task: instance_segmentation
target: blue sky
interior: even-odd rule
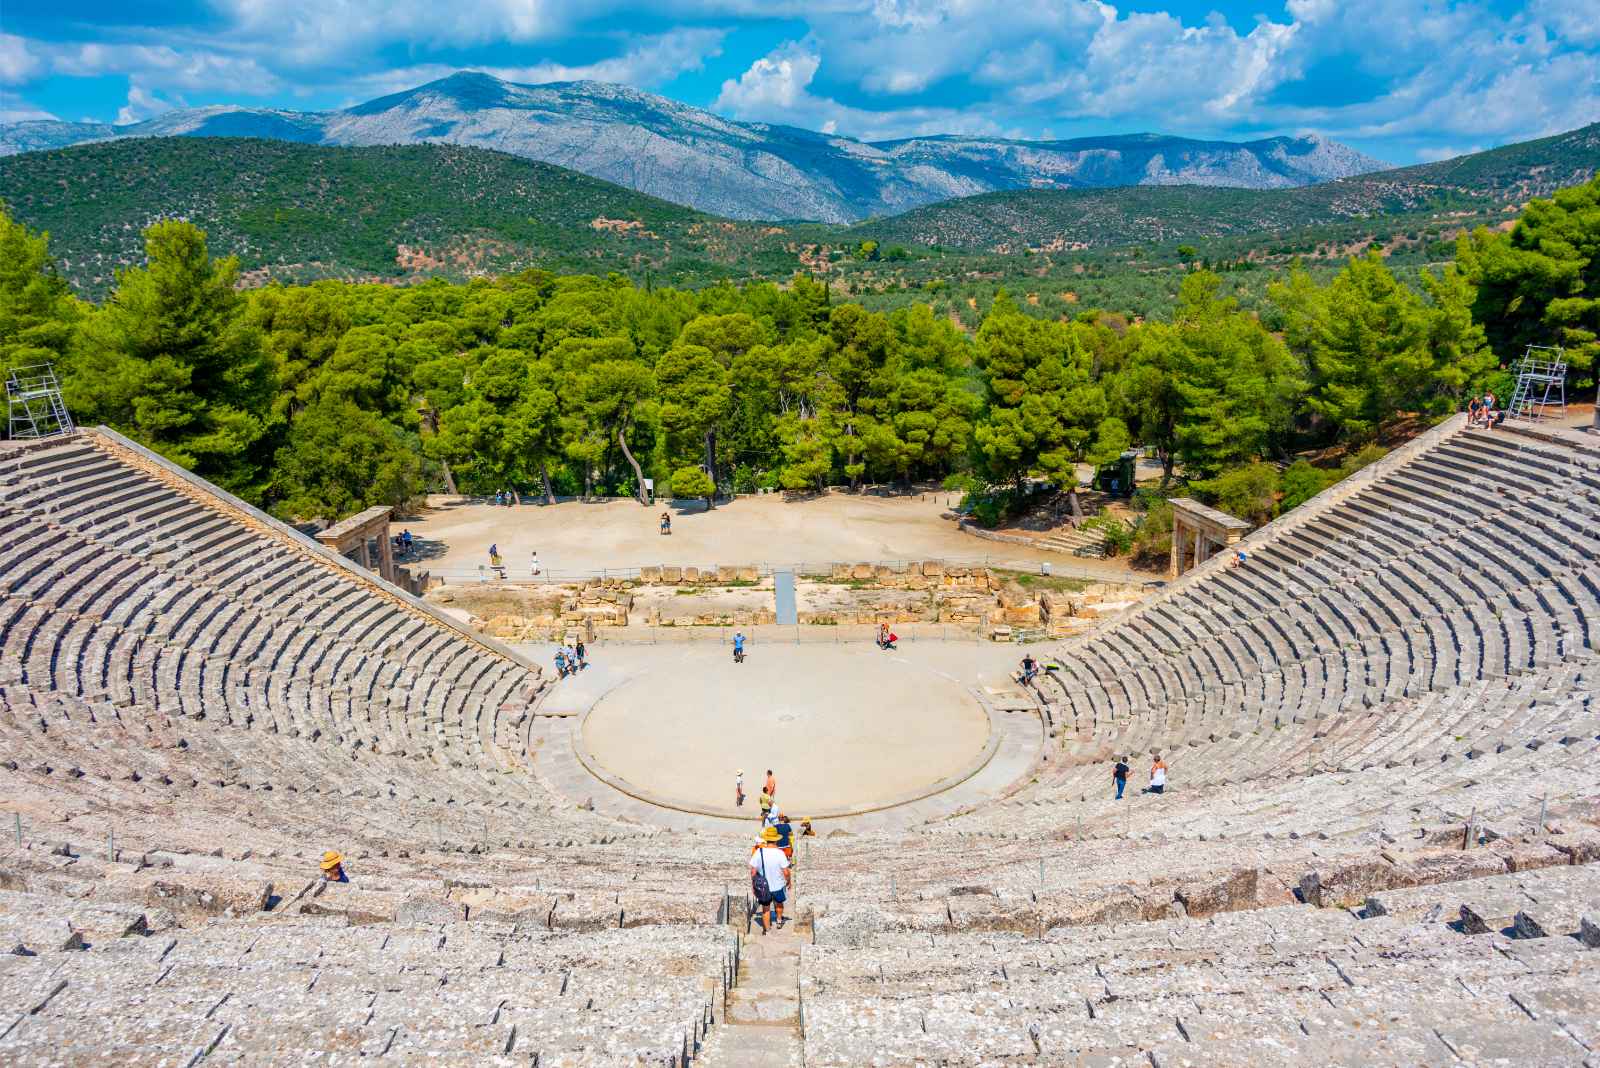
[[[666,0],[461,0],[438,5],[409,0],[201,0],[150,3],[6,0],[0,8],[0,122],[46,117],[134,122],[173,107],[219,104],[311,109],[338,108],[468,68],[527,83],[582,78],[626,83],[739,119],[787,123],[870,139],[948,132],[1045,138],[1143,130],[1235,139],[1314,131],[1394,162],[1436,159],[1600,121],[1600,0],[1221,0],[1196,4],[1147,0],[1118,4],[1096,0]]]

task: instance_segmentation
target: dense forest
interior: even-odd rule
[[[1295,267],[1268,287],[1261,312],[1242,310],[1212,270],[1186,268],[1170,319],[1139,322],[1095,309],[1047,318],[1002,292],[986,305],[972,331],[916,301],[886,312],[842,302],[804,272],[783,283],[715,284],[696,290],[637,285],[623,277],[527,270],[495,279],[396,286],[329,281],[241,290],[237,261],[211,255],[204,232],[187,222],[161,221],[144,230],[144,264],[119,271],[113,292],[99,305],[75,297],[51,258],[48,236],[0,215],[0,366],[55,362],[79,422],[109,424],[239,495],[289,518],[336,517],[375,503],[399,504],[434,486],[529,495],[638,494],[644,478],[682,498],[776,486],[792,491],[933,479],[970,489],[979,515],[995,519],[1040,481],[1072,493],[1077,463],[1102,464],[1136,443],[1183,470],[1192,491],[1259,520],[1315,492],[1339,473],[1286,462],[1306,449],[1337,444],[1348,456],[1392,432],[1460,409],[1469,393],[1487,385],[1507,396],[1508,365],[1528,342],[1565,345],[1578,389],[1592,388],[1600,340],[1600,178],[1530,204],[1514,228],[1462,235],[1451,263],[1405,282],[1376,250],[1359,253],[1322,278]]]

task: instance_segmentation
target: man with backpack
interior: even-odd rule
[[[762,829],[760,841],[751,851],[750,862],[752,893],[755,899],[755,920],[765,934],[772,925],[781,929],[784,924],[783,909],[786,900],[788,860],[778,845],[780,835],[775,827],[767,826]]]

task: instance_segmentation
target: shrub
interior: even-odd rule
[[[1136,567],[1164,569],[1170,564],[1173,512],[1172,506],[1164,499],[1152,503],[1134,533],[1132,561]]]
[[[1128,552],[1134,544],[1134,531],[1129,525],[1117,517],[1107,514],[1102,514],[1089,520],[1083,525],[1083,529],[1095,531],[1102,535],[1105,551],[1108,556],[1120,556]]]
[[[1268,522],[1274,516],[1278,487],[1277,470],[1269,464],[1258,462],[1225,471],[1213,479],[1193,482],[1193,487],[1217,508],[1258,525]]]
[[[711,479],[705,471],[696,466],[686,466],[679,469],[673,473],[671,486],[673,497],[678,499],[697,498],[710,498],[715,489]]]
[[[1347,477],[1352,474],[1384,457],[1389,451],[1375,444],[1368,444],[1345,460],[1340,469],[1339,478]]]
[[[1318,469],[1302,458],[1293,464],[1284,472],[1281,480],[1282,496],[1280,511],[1287,512],[1315,496],[1338,479],[1336,474]]]

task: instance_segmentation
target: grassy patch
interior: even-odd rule
[[[1015,582],[1022,587],[1033,590],[1045,590],[1057,592],[1081,592],[1092,584],[1092,580],[1063,576],[1047,576],[1032,572],[996,569],[995,574]]]

